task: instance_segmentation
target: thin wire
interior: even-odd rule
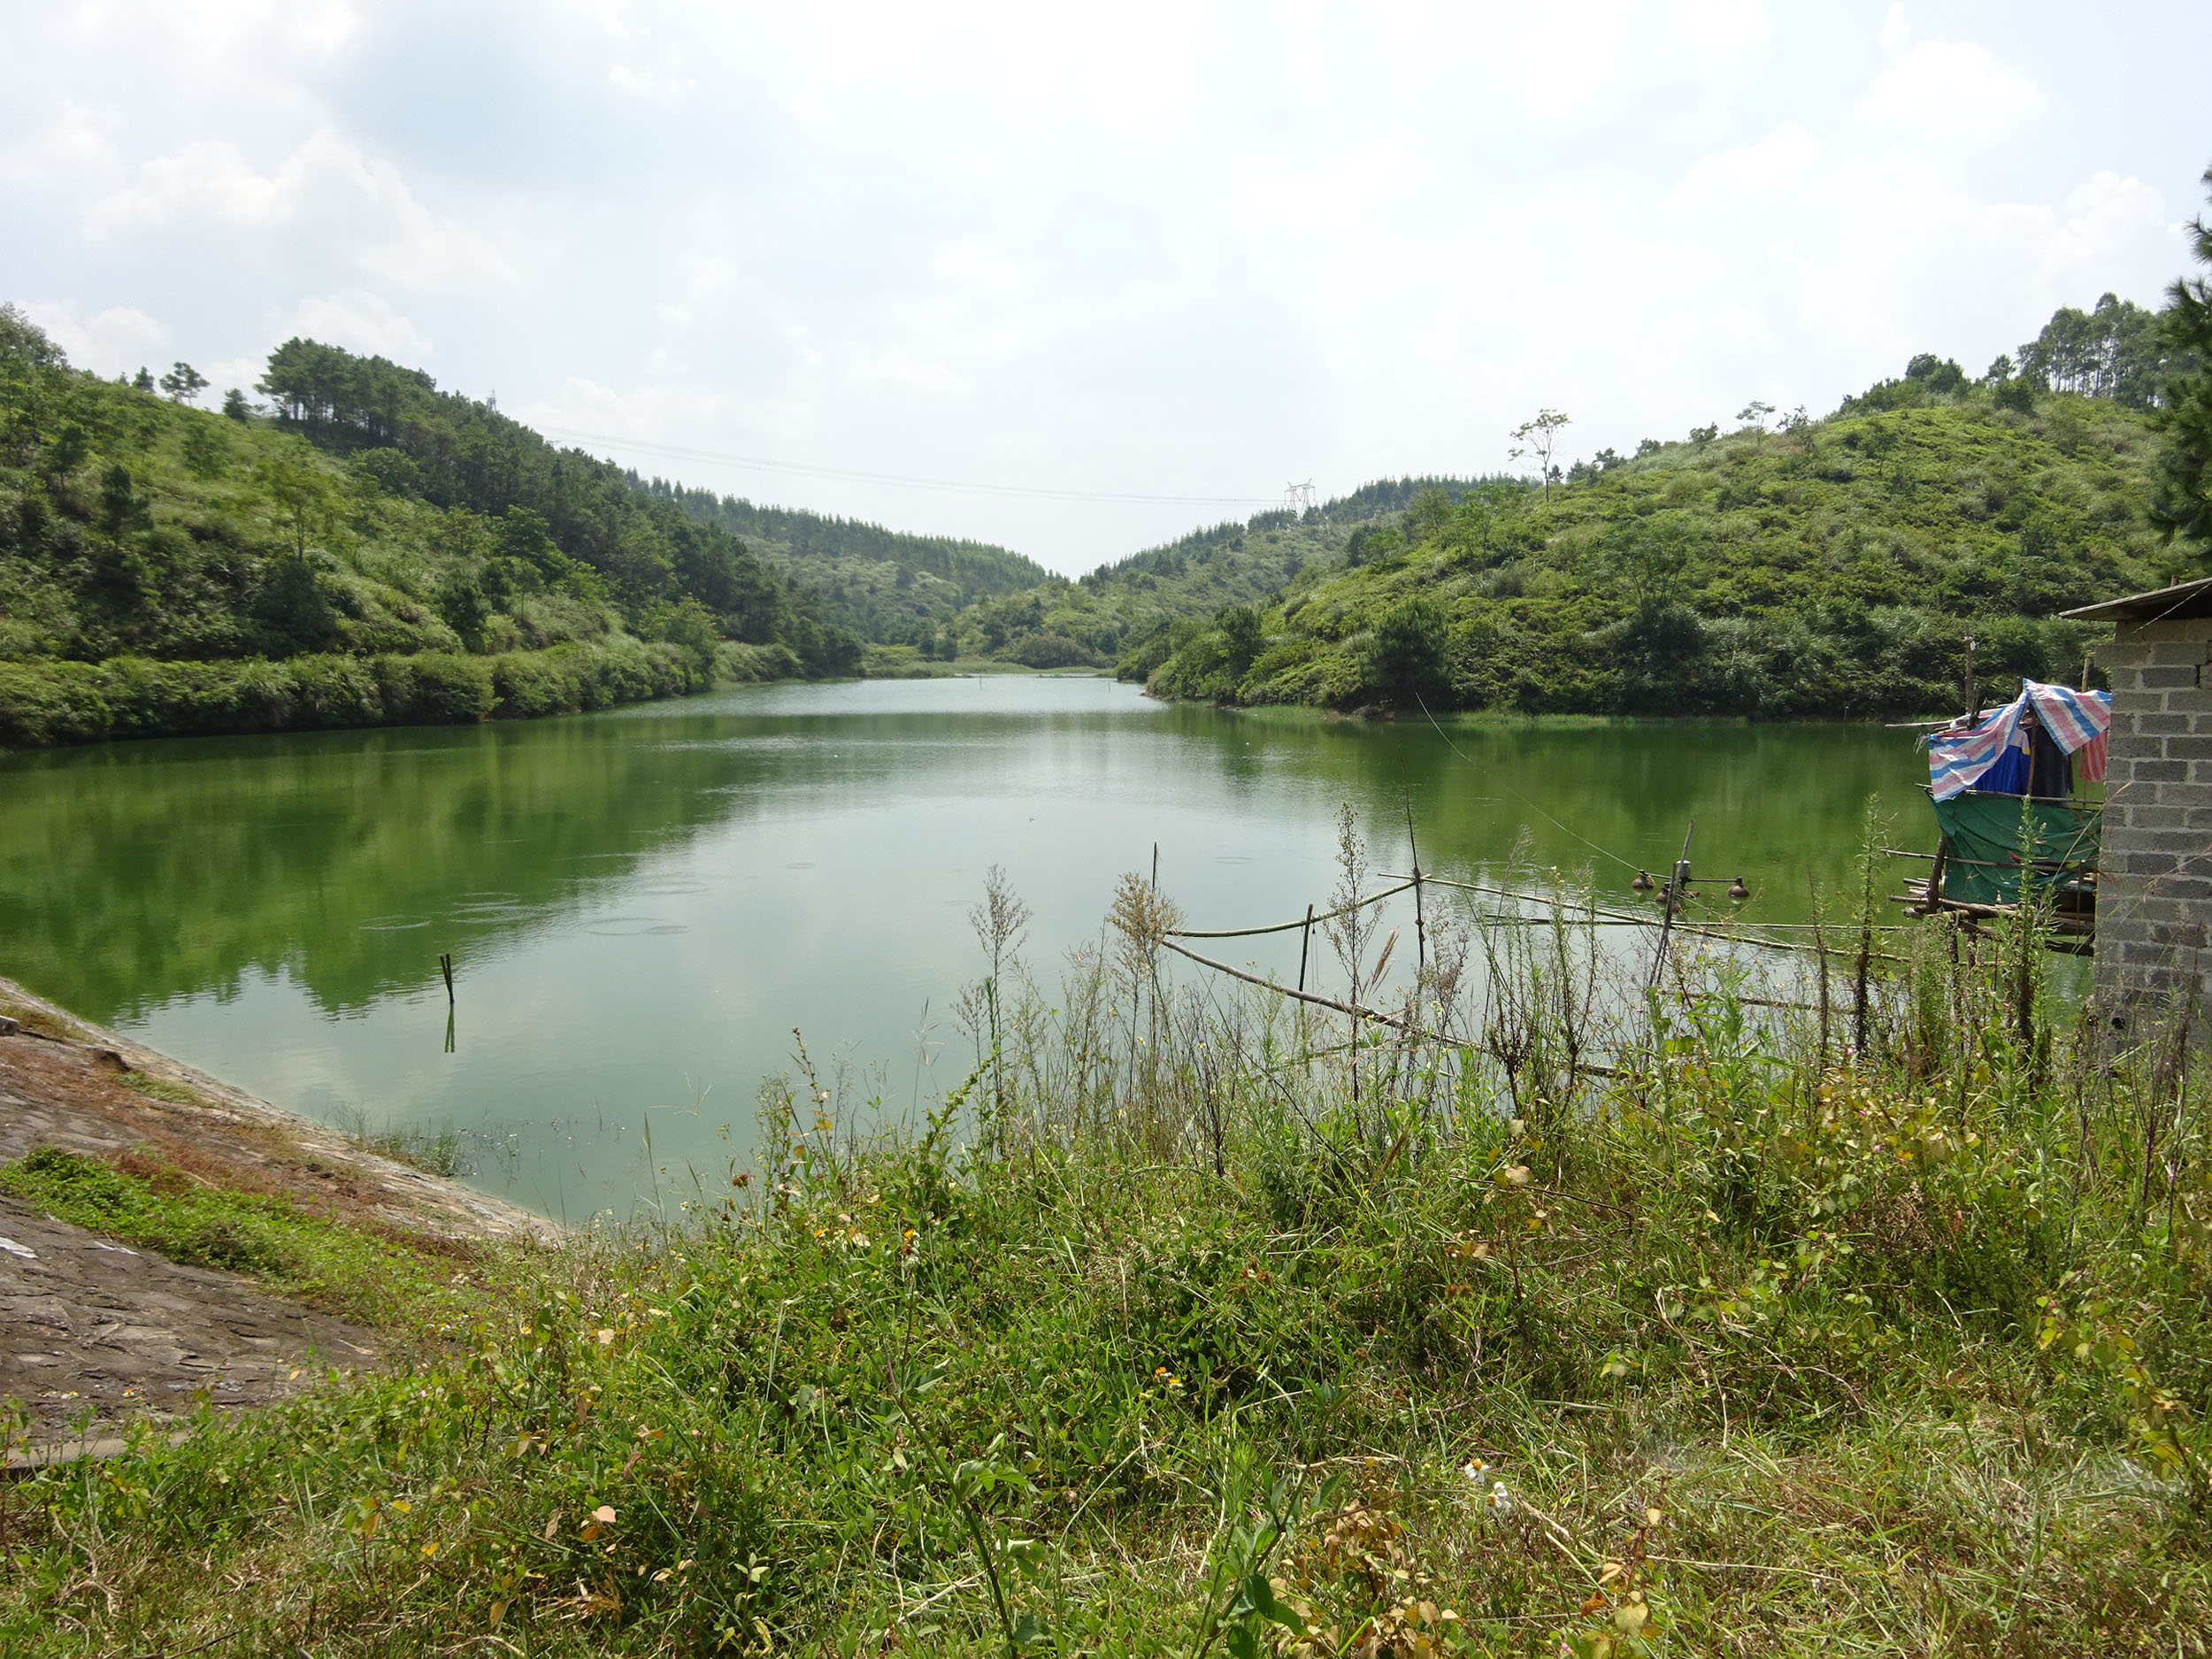
[[[1486,777],[1486,780],[1585,846],[1629,870],[1640,872],[1644,866],[1621,857],[1579,833],[1509,787]],[[1416,700],[1432,727],[1456,756],[1471,767],[1477,764],[1455,746],[1416,691]]]
[[[953,492],[1060,500],[1153,504],[1217,505],[1279,504],[1280,496],[1190,495],[1082,490],[941,480],[787,462],[542,425],[537,430],[560,437],[641,451],[678,459],[710,462],[798,476]]]

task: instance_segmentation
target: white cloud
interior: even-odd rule
[[[1883,70],[1870,90],[1864,106],[1866,117],[1877,126],[1914,134],[1994,142],[2045,113],[2049,100],[2026,74],[2000,62],[1986,48],[1976,42],[1931,40],[1912,47]]]
[[[31,124],[25,138],[0,147],[0,182],[26,191],[67,190],[113,177],[121,165],[118,142],[123,124],[114,111],[94,110],[69,102],[41,120]]]
[[[2142,180],[2101,171],[2070,192],[2062,207],[2034,204],[2000,204],[1987,210],[1993,251],[2010,263],[2020,280],[2051,296],[2051,310],[2062,303],[2086,306],[2096,296],[2088,289],[2110,285],[2107,273],[2113,250],[2171,245],[2173,263],[2178,269],[2184,252],[2162,194]]]
[[[1750,396],[1824,407],[1923,349],[1983,360],[2108,288],[2147,303],[2183,264],[2163,203],[2194,196],[2193,168],[2170,162],[2190,96],[2192,9],[2158,0],[2101,27],[2127,77],[2075,74],[2054,21],[1984,7],[1971,42],[1914,27],[1903,8],[1775,7],[1752,0],[1577,0],[1549,9],[1443,1],[1136,0],[1110,19],[1007,0],[829,0],[807,7],[700,7],[692,0],[181,0],[165,8],[83,1],[0,10],[0,58],[42,66],[0,99],[0,210],[10,227],[7,286],[46,297],[65,343],[110,373],[191,356],[224,384],[251,385],[268,346],[296,331],[411,362],[549,426],[854,472],[1182,495],[1272,494],[1293,473],[1341,489],[1381,473],[1502,465],[1506,430],[1545,404],[1569,409],[1584,453],[1725,417]],[[1085,507],[883,489],[639,454],[639,465],[764,498],[1008,541],[1077,568],[1180,532],[1204,507]]]
[[[401,314],[380,295],[357,288],[351,288],[306,300],[287,313],[269,319],[265,330],[271,347],[294,336],[311,338],[363,354],[382,356],[406,366],[423,366],[435,355],[432,341],[408,318]]]
[[[349,248],[364,269],[380,279],[419,288],[482,293],[512,286],[516,266],[495,236],[453,216],[436,216],[420,204],[396,167],[325,129],[313,133],[269,173],[257,172],[236,143],[217,140],[197,141],[142,163],[132,183],[89,203],[82,215],[88,236],[98,243],[124,243],[176,230],[330,238],[332,245]]]
[[[1694,47],[1724,66],[1764,54],[1770,47],[1771,31],[1763,0],[1685,0],[1681,26],[1684,35]]]
[[[230,228],[264,225],[288,217],[296,204],[298,182],[303,170],[296,158],[268,178],[256,173],[234,143],[207,140],[142,164],[134,184],[88,204],[84,212],[88,229],[96,235],[111,236],[206,218]]]
[[[1820,143],[1799,122],[1788,120],[1757,142],[1699,158],[1670,198],[1677,205],[1711,205],[1741,196],[1763,197],[1799,182],[1823,154]]]
[[[74,304],[67,302],[28,302],[21,309],[61,347],[73,365],[109,376],[133,372],[138,367],[166,368],[164,354],[169,350],[173,334],[171,327],[134,306],[110,307],[87,317]]]
[[[171,12],[182,32],[205,43],[232,48],[244,42],[265,50],[272,44],[300,48],[316,55],[336,52],[357,34],[361,20],[357,10],[344,0],[166,0],[165,9]],[[118,12],[127,12],[134,8],[119,6]]]

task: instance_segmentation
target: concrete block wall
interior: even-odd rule
[[[2110,677],[2113,710],[2100,868],[2095,967],[2095,998],[2116,1015],[2145,996],[2194,1002],[2193,1018],[2212,1010],[2212,618],[2118,625],[2115,640],[2098,653]]]

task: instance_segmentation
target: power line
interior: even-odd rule
[[[932,479],[787,462],[541,425],[539,430],[556,436],[684,460],[706,462],[797,476],[949,492],[1060,500],[1156,504],[1205,505],[1267,505],[1274,497],[1225,495],[1169,495],[1082,490]]]

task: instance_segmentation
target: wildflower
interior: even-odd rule
[[[1513,1501],[1504,1482],[1499,1480],[1494,1482],[1485,1502],[1485,1507],[1488,1518],[1494,1522],[1502,1522],[1512,1511]]]
[[[1488,1473],[1490,1467],[1486,1461],[1478,1456],[1461,1466],[1461,1471],[1467,1479],[1479,1484],[1485,1474]]]

